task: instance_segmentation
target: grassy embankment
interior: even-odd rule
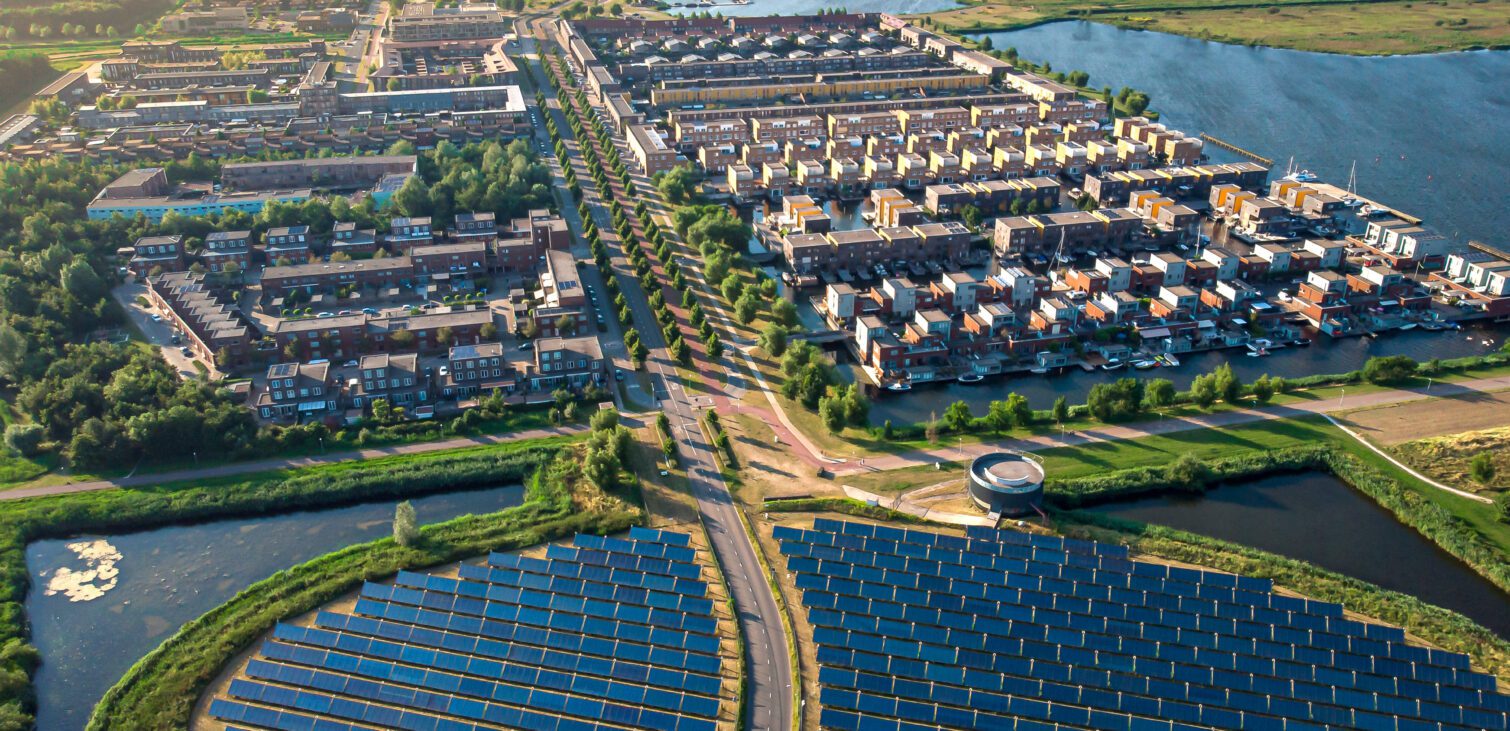
[[[1239,1],[1214,4],[1195,0],[1135,0],[1112,5],[1074,0],[1051,0],[1030,5],[1011,4],[1000,0],[984,0],[956,9],[927,14],[942,29],[957,33],[1011,30],[1058,20],[1083,19],[1137,29],[1147,29],[1230,43],[1354,55],[1415,54],[1510,46],[1510,0],[1433,0],[1419,3],[1409,0],[1341,0]]]
[[[124,489],[15,501],[0,518],[0,648],[0,671],[13,681],[0,687],[0,729],[11,729],[10,720],[25,717],[24,699],[30,698],[29,674],[35,669],[35,652],[25,647],[26,623],[23,603],[31,582],[25,563],[25,546],[33,540],[87,533],[107,533],[149,529],[165,525],[298,509],[311,509],[376,499],[408,497],[449,490],[488,487],[522,481],[572,440],[559,437],[422,455],[401,455],[379,459],[135,489]]]
[[[1391,449],[1400,459],[1427,476],[1463,489],[1492,494],[1510,489],[1510,426],[1421,439],[1394,445]],[[1484,482],[1474,479],[1471,473],[1471,463],[1481,454],[1486,454],[1494,469],[1490,478]]]

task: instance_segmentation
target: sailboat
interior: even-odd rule
[[[1347,187],[1347,196],[1343,199],[1344,205],[1353,208],[1363,207],[1365,202],[1357,197],[1356,188],[1356,159],[1352,164]]]

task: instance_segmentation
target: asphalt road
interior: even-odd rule
[[[653,388],[660,408],[669,418],[707,536],[720,564],[733,602],[745,645],[747,688],[747,729],[791,729],[793,676],[788,646],[778,606],[753,545],[740,520],[739,509],[716,466],[711,445],[705,442],[697,421],[697,404],[682,385],[653,313],[612,232],[611,217],[601,197],[590,193],[595,185],[584,169],[578,169],[578,180],[583,186],[591,214],[612,251],[613,273],[629,301],[633,322],[651,352],[649,362]],[[547,102],[563,136],[570,137],[572,132],[561,111]],[[526,63],[541,89],[549,89],[537,62]],[[550,45],[538,20],[530,25],[541,45]]]

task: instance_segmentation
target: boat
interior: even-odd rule
[[[1157,361],[1150,359],[1140,359],[1133,362],[1133,368],[1140,370],[1144,370],[1156,367],[1159,363]]]
[[[1262,357],[1268,353],[1261,351],[1249,351],[1246,355],[1249,357]]]
[[[977,383],[984,380],[984,376],[978,373],[971,372],[959,375],[957,381],[962,384],[968,384]]]
[[[1047,374],[1050,369],[1046,367],[1038,367],[1030,369],[1030,373],[1034,374],[1039,375]]]
[[[1302,338],[1298,338],[1293,340],[1291,344],[1297,347],[1309,347],[1312,343],[1311,339]]]
[[[1410,322],[1412,323],[1407,323],[1399,327],[1399,330],[1404,331],[1415,329],[1417,327],[1417,323]]]
[[[1117,370],[1125,366],[1125,363],[1118,361],[1104,363],[1100,366],[1101,370],[1108,371]]]
[[[900,392],[910,391],[912,387],[910,383],[904,382],[899,382],[888,385],[886,388],[891,391]]]
[[[1181,365],[1180,361],[1173,353],[1166,353],[1159,357],[1166,366],[1177,367]]]
[[[1438,322],[1432,321],[1428,321],[1421,324],[1423,328],[1429,331],[1440,331],[1446,329],[1444,325]]]

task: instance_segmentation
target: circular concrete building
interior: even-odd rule
[[[978,457],[971,462],[969,469],[969,490],[972,500],[981,508],[989,513],[999,513],[1005,516],[1017,516],[1032,513],[1042,503],[1044,471],[1036,461],[1020,454],[1005,452],[996,452]]]

